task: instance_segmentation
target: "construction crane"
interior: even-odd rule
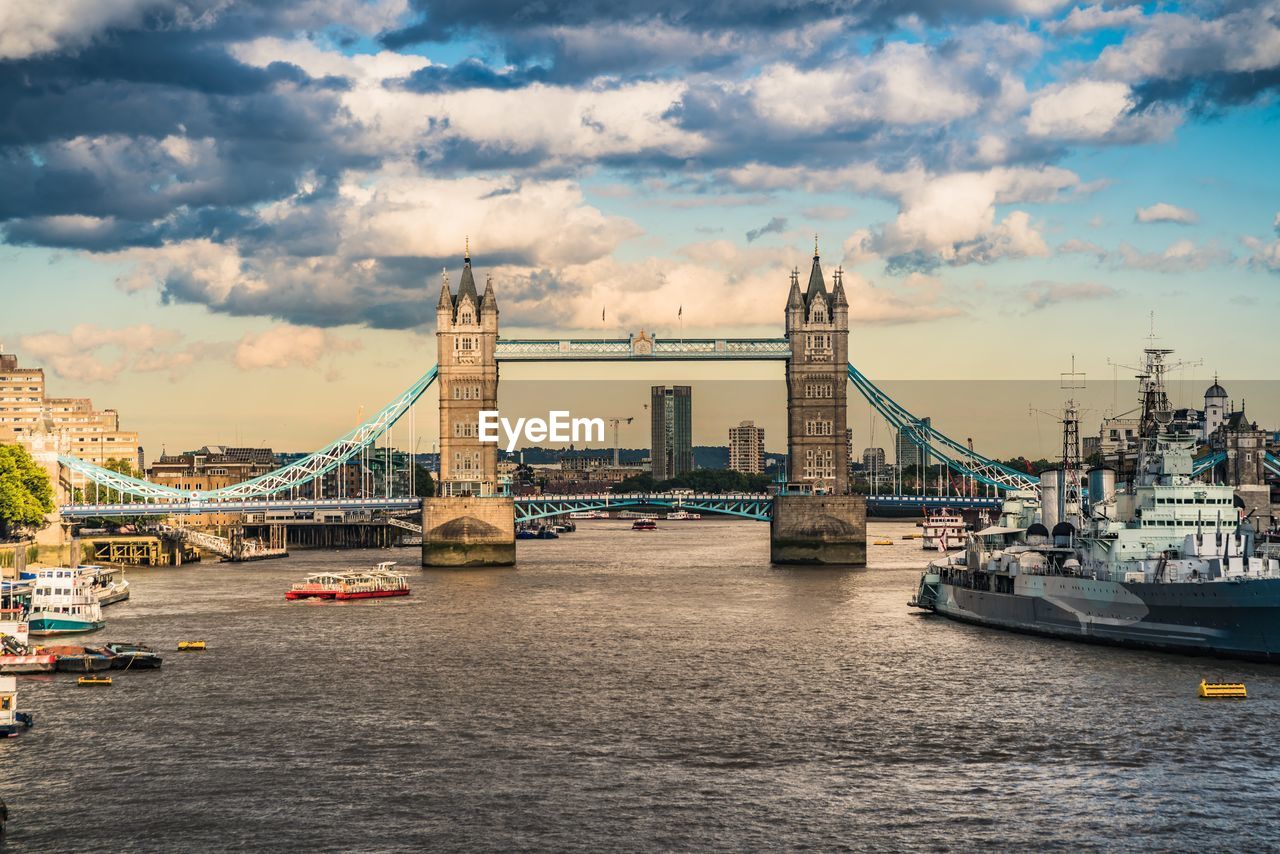
[[[613,466],[616,470],[620,465],[619,456],[619,427],[621,423],[631,424],[634,420],[634,417],[612,417],[605,419],[612,424],[613,430]]]

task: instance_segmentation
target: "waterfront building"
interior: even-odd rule
[[[729,430],[729,469],[750,474],[763,473],[765,456],[764,445],[765,430],[755,426],[754,421],[747,420]]]
[[[34,436],[45,435],[42,447],[51,447],[59,453],[101,465],[113,460],[124,460],[140,472],[142,463],[141,449],[136,431],[121,430],[119,413],[113,409],[96,410],[89,398],[47,398],[43,368],[20,367],[16,355],[0,353],[0,442],[19,443],[31,450]]]
[[[861,455],[862,467],[868,483],[877,493],[883,487],[887,487],[892,483],[894,468],[888,464],[886,451],[882,448],[876,447],[864,449]]]
[[[652,386],[651,391],[651,474],[658,480],[670,479],[693,469],[692,428],[692,390],[690,386]]]
[[[446,273],[443,277],[437,308],[437,341],[440,435],[447,438],[448,452],[441,454],[437,493],[442,496],[477,496],[492,495],[498,492],[497,445],[479,441],[479,415],[482,410],[496,410],[498,377],[496,350],[499,311],[491,278],[487,281],[483,297],[476,290],[468,247],[457,293],[452,292]]]
[[[916,425],[908,425],[898,430],[895,439],[895,465],[901,471],[913,466],[923,470],[927,462],[927,454],[919,442],[927,442],[932,418],[926,417],[919,420]]]

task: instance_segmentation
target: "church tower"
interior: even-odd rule
[[[479,442],[478,424],[480,410],[496,410],[498,378],[496,351],[499,313],[491,278],[487,281],[483,297],[476,290],[468,243],[457,294],[452,294],[447,272],[442,274],[442,285],[437,307],[437,334],[440,435],[437,494],[441,496],[490,496],[497,492],[497,445]]]
[[[847,393],[848,333],[848,305],[839,268],[834,272],[832,292],[827,291],[815,237],[815,251],[806,291],[800,291],[798,270],[792,272],[786,310],[785,330],[792,351],[787,366],[788,414],[788,483],[806,486],[815,493],[844,495],[848,489]]]

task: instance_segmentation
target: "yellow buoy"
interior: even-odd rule
[[[95,676],[82,676],[77,679],[77,684],[81,686],[109,686],[113,684],[111,677]]]
[[[1244,683],[1210,683],[1202,679],[1198,693],[1200,698],[1236,698],[1243,699],[1247,697],[1246,687]]]
[[[202,651],[206,649],[206,642],[203,640],[192,640],[188,641],[178,641],[178,651]]]
[[[879,539],[874,542],[875,545],[880,546],[889,546],[895,543],[890,539]]]

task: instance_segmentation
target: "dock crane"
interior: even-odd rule
[[[613,430],[613,466],[616,470],[620,465],[619,456],[619,427],[621,423],[631,424],[634,420],[634,417],[612,417],[605,419],[612,424]]]

